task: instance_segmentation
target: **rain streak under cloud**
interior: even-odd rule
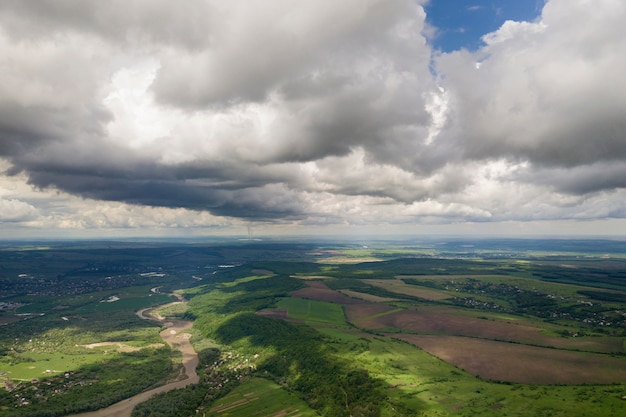
[[[626,3],[619,0],[547,0],[530,20],[506,20],[472,47],[446,51],[437,43],[446,32],[428,17],[424,2],[404,0],[279,0],[265,1],[235,0],[31,1],[5,0],[0,3],[0,227],[3,238],[47,231],[116,230],[168,234],[180,230],[243,231],[252,223],[273,232],[362,229],[394,232],[399,230],[494,231],[501,225],[531,226],[532,233],[564,232],[554,224],[565,222],[579,233],[614,232],[614,225],[626,225],[626,30]],[[466,6],[470,15],[489,1]]]

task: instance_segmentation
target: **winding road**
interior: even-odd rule
[[[181,350],[183,357],[182,361],[183,367],[177,379],[162,386],[146,391],[107,407],[96,411],[77,414],[72,415],[72,417],[130,417],[133,409],[136,405],[145,401],[157,394],[167,392],[174,389],[182,388],[188,385],[198,383],[200,378],[196,372],[196,368],[199,363],[199,358],[193,347],[189,341],[191,334],[185,331],[192,327],[193,322],[189,321],[174,321],[166,322],[160,316],[156,318],[146,315],[146,312],[151,309],[144,309],[137,312],[138,316],[143,319],[156,321],[166,326],[166,329],[161,331],[160,335],[165,342],[173,349]],[[179,304],[185,301],[181,301],[168,304],[169,305]]]

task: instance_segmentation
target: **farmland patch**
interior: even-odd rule
[[[301,320],[310,324],[326,324],[341,325],[345,324],[344,313],[340,305],[325,302],[295,298],[289,298],[281,300],[278,304],[278,307],[287,311],[288,319]]]
[[[242,384],[224,397],[218,400],[209,411],[210,415],[219,415],[233,417],[266,416],[287,417],[293,417],[297,416],[306,417],[319,415],[309,407],[305,402],[281,389],[278,385],[265,379],[254,378]]]
[[[409,335],[392,335],[413,344],[442,359],[472,374],[484,379],[535,384],[579,384],[586,383],[607,384],[626,381],[626,361],[619,358],[599,354],[567,351],[463,337],[449,336]]]
[[[388,302],[397,300],[396,298],[384,297],[374,295],[356,291],[350,290],[340,290],[341,293],[348,296],[352,298],[360,299],[366,301],[378,303]]]
[[[570,338],[551,336],[542,333],[542,329],[522,320],[515,321],[494,321],[471,316],[453,308],[439,307],[423,307],[416,310],[405,310],[382,315],[375,313],[369,317],[364,317],[357,321],[359,326],[371,329],[395,328],[402,331],[426,334],[470,337],[565,349],[580,350],[603,353],[623,352],[622,339],[605,337],[584,337]],[[349,314],[349,318],[354,316]]]
[[[363,302],[347,296],[329,288],[321,281],[307,281],[308,287],[297,290],[291,293],[292,296],[302,298],[328,302],[345,305],[362,303]]]
[[[440,291],[417,287],[414,285],[407,284],[400,280],[385,280],[367,279],[363,281],[386,290],[392,292],[413,296],[429,300],[437,301],[451,298],[450,294]]]
[[[362,303],[356,304],[348,305],[344,307],[348,320],[352,322],[356,322],[395,310],[395,308],[384,304],[370,303]]]

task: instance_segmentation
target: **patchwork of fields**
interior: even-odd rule
[[[255,244],[241,246],[185,246],[127,249],[112,257],[110,250],[72,249],[62,253],[64,262],[55,265],[48,276],[39,272],[41,252],[0,252],[5,279],[0,285],[10,290],[2,300],[0,350],[0,416],[61,416],[102,407],[178,377],[182,356],[161,341],[158,325],[137,317],[136,311],[186,297],[190,302],[170,305],[152,313],[165,321],[193,320],[190,340],[198,354],[197,383],[158,396],[137,406],[132,416],[348,416],[537,416],[623,416],[626,412],[626,264],[620,256],[545,255],[521,260],[498,257],[478,260],[431,256],[406,257],[410,250],[377,249]],[[53,250],[45,248],[45,259],[52,259]],[[98,391],[98,403],[89,400]]]
[[[497,319],[478,318],[458,307],[430,306],[399,308],[383,303],[348,298],[329,288],[321,281],[308,282],[308,288],[294,292],[292,296],[318,301],[320,311],[326,315],[334,304],[343,306],[347,320],[359,328],[406,341],[474,375],[490,380],[537,384],[570,384],[593,383],[607,384],[626,381],[626,363],[623,359],[597,353],[624,354],[624,339],[616,337],[587,336],[567,338],[545,335],[541,327],[521,318],[513,319]],[[284,301],[279,305],[285,309],[287,318],[303,320],[308,323],[314,323],[323,315],[310,311],[311,301],[308,302],[309,314],[303,314],[297,303]],[[401,292],[403,285],[394,284],[394,291]],[[326,319],[319,321],[332,324],[333,320]],[[342,317],[334,320],[336,324],[343,322]]]

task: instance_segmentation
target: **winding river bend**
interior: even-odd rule
[[[183,357],[183,367],[177,379],[159,387],[146,391],[107,407],[96,411],[71,415],[74,417],[130,417],[133,409],[136,405],[145,401],[157,394],[167,392],[174,389],[182,388],[188,385],[198,383],[200,378],[196,372],[196,368],[199,362],[198,356],[193,347],[189,341],[191,334],[185,331],[192,327],[193,322],[189,321],[173,321],[167,322],[161,317],[154,318],[145,314],[148,309],[144,309],[137,312],[138,316],[143,319],[156,321],[166,326],[166,328],[160,332],[160,337],[173,349],[181,350]],[[167,305],[179,304],[184,301],[179,301]]]

